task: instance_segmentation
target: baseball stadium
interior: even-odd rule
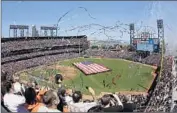
[[[166,55],[165,37],[164,34],[164,23],[163,19],[157,19],[156,24],[157,36],[147,28],[135,34],[137,32],[136,23],[132,23],[126,24],[127,30],[125,33],[129,38],[128,44],[121,43],[119,41],[108,38],[110,40],[91,40],[88,34],[78,35],[76,32],[75,35],[60,36],[57,32],[60,26],[40,26],[40,34],[36,27],[37,26],[32,26],[31,35],[29,35],[30,29],[29,25],[9,25],[9,37],[1,37],[1,108],[6,112],[170,112],[174,111],[177,104],[177,84],[176,70],[177,58],[171,55]],[[104,29],[118,29],[109,26],[101,28]],[[101,25],[95,24],[90,24],[91,27],[96,26],[102,27]],[[81,9],[87,10],[82,7],[78,7]],[[78,29],[86,27],[87,25]],[[68,14],[68,11],[64,16]],[[60,21],[62,17],[58,20]]]
[[[6,75],[6,80],[14,80],[27,85],[34,81],[38,84],[38,87],[47,87],[51,89],[56,90],[61,86],[74,91],[78,91],[82,92],[83,98],[88,101],[88,100],[92,100],[92,95],[88,89],[88,87],[94,89],[94,97],[98,99],[102,97],[106,94],[118,94],[123,103],[127,97],[137,106],[134,110],[139,111],[154,110],[152,106],[154,100],[150,100],[154,98],[156,99],[156,95],[154,96],[162,87],[158,86],[158,80],[161,79],[160,74],[159,68],[161,63],[161,55],[158,53],[154,53],[149,56],[146,52],[144,53],[136,51],[122,51],[108,50],[90,49],[89,45],[89,41],[87,40],[87,36],[83,35],[84,36],[60,37],[32,37],[10,38],[2,38],[2,57],[1,61],[2,67],[2,74]],[[164,57],[165,62],[165,66],[171,65],[172,57]],[[56,81],[56,75],[60,75],[62,79],[60,85]],[[161,77],[166,76],[162,74],[164,74],[169,72],[161,72]],[[143,58],[139,59],[141,55],[146,56]],[[165,78],[168,80],[171,78]]]

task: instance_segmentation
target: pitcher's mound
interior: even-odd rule
[[[69,80],[74,78],[77,74],[77,70],[73,67],[67,66],[56,65],[54,66],[49,66],[46,68],[53,69],[58,69],[60,72],[61,75],[62,73],[64,80]]]

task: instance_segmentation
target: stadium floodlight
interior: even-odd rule
[[[132,40],[133,40],[135,36],[134,35],[134,24],[130,24],[129,28],[130,26],[130,45],[132,45]]]
[[[130,30],[134,30],[134,24],[130,24]]]
[[[161,19],[157,20],[157,28],[163,28],[163,21],[164,20]]]

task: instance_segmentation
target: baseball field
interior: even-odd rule
[[[84,87],[88,86],[92,87],[95,90],[96,94],[100,94],[102,92],[116,92],[127,91],[146,92],[149,88],[154,78],[152,74],[153,68],[150,66],[125,60],[120,59],[100,58],[73,58],[75,59],[70,59],[62,61],[59,61],[54,64],[36,67],[31,69],[25,70],[22,71],[17,73],[21,80],[30,81],[34,79],[41,85],[47,85],[53,88],[57,88],[57,86],[54,81],[54,78],[55,74],[60,73],[63,75],[64,79],[63,83],[67,87],[82,91],[84,94],[88,94],[88,90]],[[108,68],[112,70],[110,71],[96,74],[87,76],[82,72],[74,66],[72,64],[76,62],[80,62],[83,61],[89,61],[103,65]]]

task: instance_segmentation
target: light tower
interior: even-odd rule
[[[164,30],[163,21],[164,20],[160,19],[158,20],[157,21],[158,34],[158,38],[160,42],[159,41],[160,45],[161,52],[165,53],[165,47],[164,34]]]
[[[25,35],[24,30],[27,30],[26,36],[28,36],[29,30],[29,26],[27,25],[10,25],[9,28],[9,37],[11,37],[11,30],[13,30],[13,37],[17,37],[16,38],[19,36],[18,33],[19,29],[20,31],[20,37],[24,37]]]
[[[161,19],[157,20],[157,22],[158,34],[159,42],[160,40],[159,44],[160,42],[161,57],[161,65],[160,63],[161,68],[160,72],[159,79],[160,80],[163,68],[164,68],[163,65],[164,58],[165,48],[164,34],[163,20]]]
[[[15,28],[13,29],[14,37],[17,37],[17,28]]]
[[[130,30],[130,45],[132,46],[133,45],[132,42],[135,36],[134,35],[135,31],[134,33],[134,24],[130,24],[129,26]]]
[[[32,37],[36,37],[36,26],[34,25],[32,25]]]
[[[20,36],[23,37],[24,37],[24,29],[20,29]]]
[[[44,36],[48,36],[48,34],[47,30],[44,30]]]

